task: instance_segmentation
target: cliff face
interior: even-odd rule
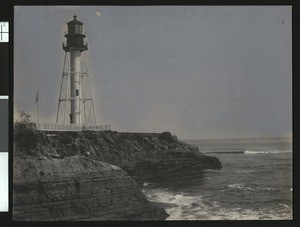
[[[14,157],[13,211],[14,215],[14,220],[108,220],[163,220],[169,215],[162,209],[155,207],[148,202],[135,182],[125,171],[116,166],[88,159],[77,155],[63,159],[49,159],[45,157]]]
[[[138,183],[142,183],[146,181],[159,181],[164,182],[175,177],[177,179],[181,174],[184,180],[188,180],[195,175],[201,175],[204,169],[221,169],[221,164],[217,158],[201,154],[197,147],[183,143],[172,136],[170,132],[160,133],[122,133],[109,131],[99,132],[86,131],[84,132],[48,132],[48,136],[44,132],[33,130],[23,130],[19,127],[15,127],[15,144],[16,146],[15,153],[20,153],[37,156],[42,155],[60,158],[68,157],[78,154],[89,157],[91,159],[109,163],[119,166],[127,171]],[[33,140],[29,139],[32,137],[36,138]]]
[[[47,132],[37,131],[34,124],[20,124],[14,126],[14,216],[15,220],[23,220],[27,217],[31,220],[77,220],[98,220],[165,219],[167,215],[164,210],[154,207],[145,198],[139,189],[136,183],[155,182],[162,185],[171,181],[188,182],[195,177],[200,178],[204,169],[221,169],[221,164],[217,158],[206,156],[199,152],[197,148],[179,141],[168,132],[162,133],[122,133],[109,131],[99,132],[86,131],[82,132]]]

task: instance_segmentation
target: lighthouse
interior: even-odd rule
[[[77,15],[74,15],[72,20],[66,23],[68,28],[64,36],[66,39],[63,43],[62,47],[65,52],[64,64],[63,69],[60,92],[57,112],[56,123],[68,123],[78,125],[97,125],[94,105],[91,85],[86,54],[89,45],[85,41],[86,35],[83,29],[83,23],[77,19]]]

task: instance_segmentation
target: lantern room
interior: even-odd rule
[[[74,15],[73,20],[72,20],[67,23],[68,27],[68,30],[66,34],[65,33],[66,40],[67,38],[66,43],[63,43],[63,48],[65,51],[69,51],[72,49],[82,50],[81,51],[87,50],[87,43],[83,41],[86,36],[85,33],[83,31],[83,23],[77,19],[76,15]]]

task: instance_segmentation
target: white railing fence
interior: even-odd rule
[[[87,125],[69,124],[63,124],[45,123],[38,123],[37,125],[36,123],[37,130],[48,131],[100,131],[111,130],[111,126],[110,124],[104,125]]]

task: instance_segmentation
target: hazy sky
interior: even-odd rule
[[[14,39],[14,74],[15,94],[14,98],[15,112],[23,109],[32,115],[31,121],[36,121],[37,109],[34,101],[37,90],[40,90],[40,122],[55,122],[64,56],[62,45],[66,23],[76,14],[78,20],[83,21],[89,47],[87,53],[98,124],[111,124],[113,130],[122,131],[155,132],[169,131],[176,134],[180,139],[277,136],[292,135],[292,52],[291,7],[287,6],[78,6],[16,6],[15,10]]]

